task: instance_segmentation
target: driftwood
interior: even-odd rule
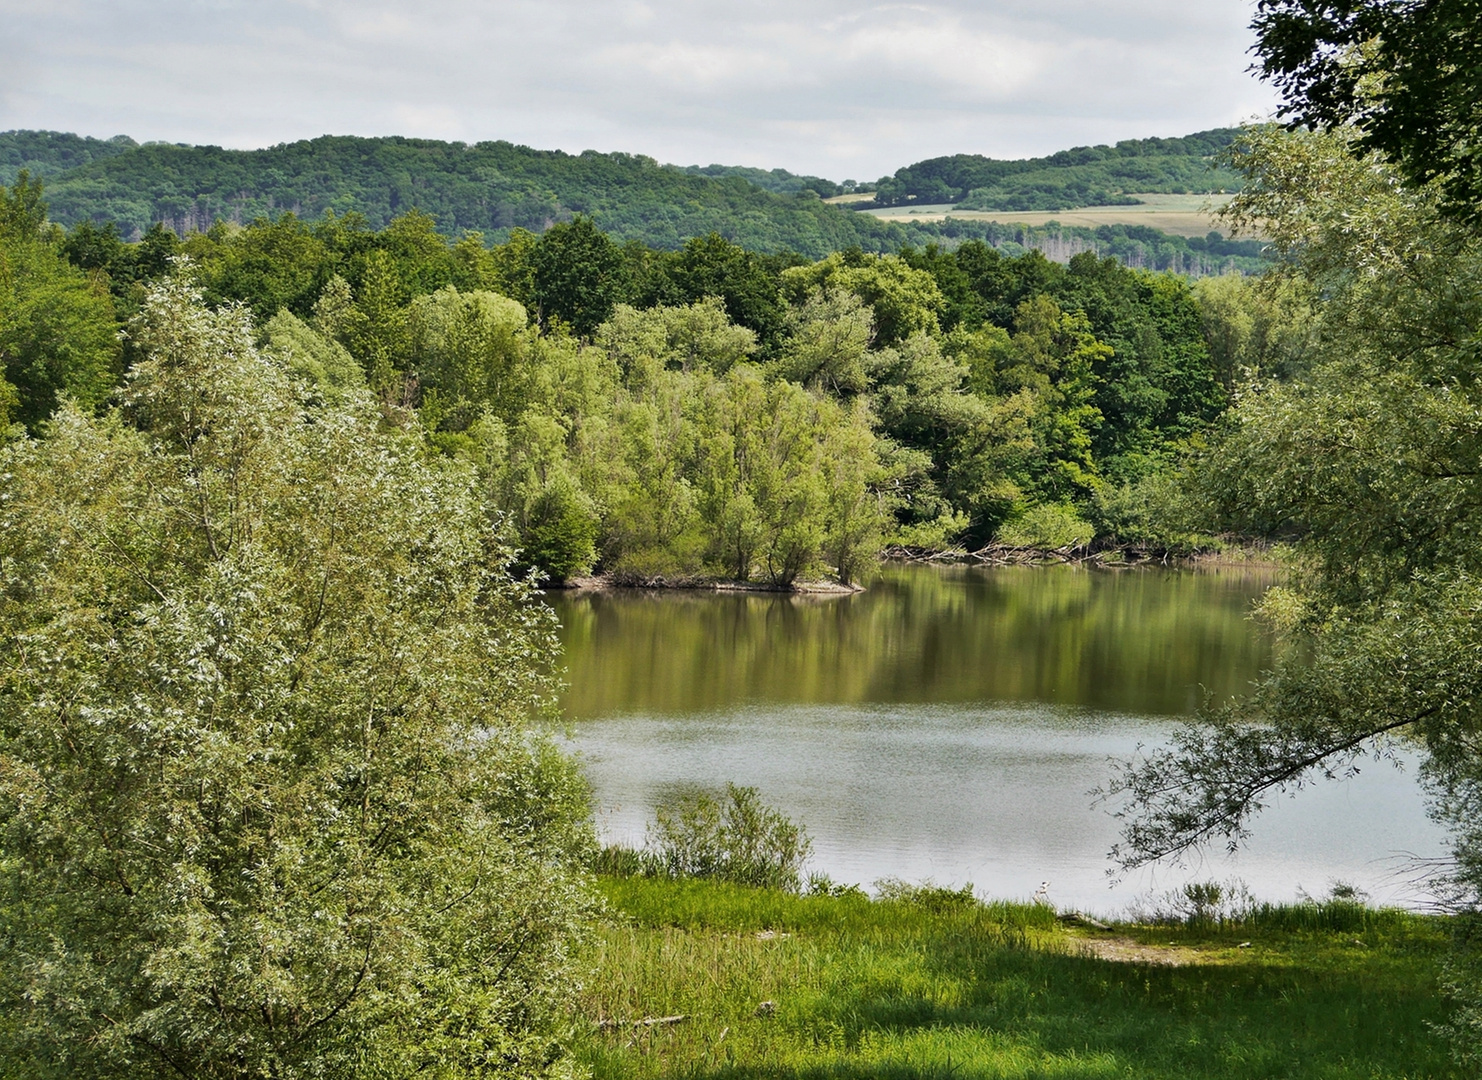
[[[1093,929],[1103,931],[1113,929],[1110,925],[1077,911],[1069,911],[1056,916],[1060,922],[1070,925],[1081,925]]]
[[[1093,543],[1050,548],[991,543],[972,552],[964,548],[934,549],[902,545],[890,545],[881,554],[882,559],[917,563],[970,564],[996,566],[1023,565],[1073,565],[1126,566],[1151,563],[1172,565],[1198,559],[1198,554],[1137,546]]]
[[[665,1017],[651,1017],[634,1020],[616,1020],[608,1019],[599,1021],[597,1025],[598,1029],[610,1029],[632,1027],[651,1027],[674,1024],[688,1019],[687,1015],[681,1014]]]

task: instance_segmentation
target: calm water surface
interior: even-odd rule
[[[746,783],[807,827],[814,840],[813,866],[841,881],[868,883],[885,876],[975,886],[992,895],[1026,897],[1046,878],[1056,902],[1108,911],[1190,879],[1239,877],[1263,898],[1290,899],[1301,888],[1320,894],[1334,880],[1354,881],[1386,901],[1417,899],[1394,873],[1405,853],[1435,854],[1441,835],[1427,819],[1414,771],[1374,764],[1352,781],[1318,786],[1265,812],[1250,847],[1233,860],[1216,851],[1196,866],[1133,874],[1113,886],[1105,873],[1117,822],[1087,794],[1109,776],[1108,761],[1156,744],[1205,697],[1243,693],[1271,658],[1271,643],[1247,614],[1270,576],[1243,570],[1135,571],[908,566],[887,568],[861,595],[833,597],[633,591],[550,596],[564,627],[573,741],[596,792],[600,825],[608,838],[640,844],[654,805],[683,792]]]

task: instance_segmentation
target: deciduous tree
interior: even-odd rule
[[[178,277],[156,287],[133,330],[147,358],[132,372],[124,405],[100,418],[68,406],[43,437],[7,447],[0,473],[0,952],[0,1057],[11,1077],[367,1077],[545,1075],[561,1057],[556,1035],[577,975],[571,949],[586,902],[576,862],[588,842],[583,788],[531,726],[553,699],[553,624],[516,579],[467,466],[430,457],[416,433],[388,429],[364,392],[318,406],[302,398],[278,360],[259,352],[242,308],[210,312]]]

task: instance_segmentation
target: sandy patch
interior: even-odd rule
[[[1077,942],[1078,949],[1082,955],[1113,962],[1168,966],[1186,966],[1211,962],[1212,958],[1197,950],[1185,946],[1149,944],[1138,942],[1130,938],[1117,936],[1089,938]]]

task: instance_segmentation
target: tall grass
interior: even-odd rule
[[[1034,905],[976,903],[958,891],[902,889],[885,901],[855,895],[809,896],[708,881],[643,878],[603,879],[609,910],[578,1025],[578,1059],[599,1080],[657,1077],[904,1078],[1267,1078],[1459,1078],[1427,1024],[1444,1018],[1435,983],[1435,961],[1446,945],[1443,920],[1400,913],[1361,914],[1332,904],[1259,908],[1242,927],[1132,926],[1118,928],[1117,936],[1159,948],[1174,940],[1199,962],[1183,967],[1103,961],[1085,953],[1085,940]]]

